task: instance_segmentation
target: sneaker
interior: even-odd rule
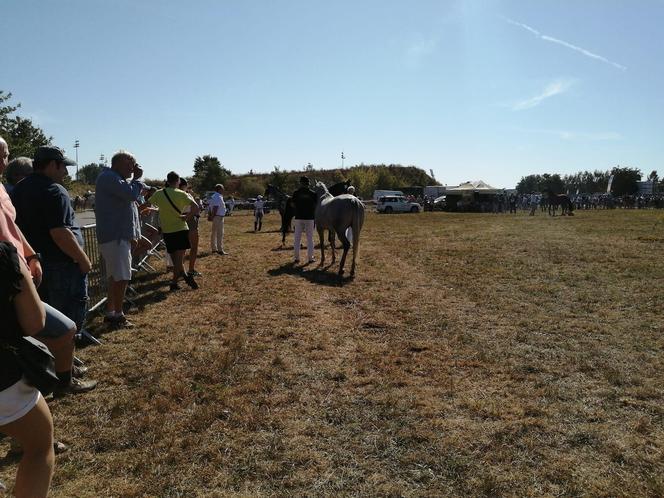
[[[181,289],[181,288],[178,283],[171,283],[169,287],[170,291],[177,291]]]
[[[310,263],[312,263],[316,261],[316,259],[312,257],[313,258],[311,258],[307,261]]]
[[[191,271],[190,270],[189,275],[190,275],[194,277],[202,277],[202,274],[195,270]]]
[[[222,249],[223,250],[218,251],[218,254],[223,255],[228,255],[229,253]]]
[[[114,326],[117,328],[124,328],[128,329],[130,328],[134,328],[135,325],[130,321],[128,320],[124,314],[123,315],[117,316],[115,318],[115,322]]]
[[[23,448],[15,439],[11,439],[10,444],[10,448],[6,455],[10,456],[15,457],[23,454]],[[69,446],[59,441],[55,440],[53,443],[54,453],[58,455],[69,451]]]
[[[84,366],[79,366],[75,364],[74,364],[72,368],[72,376],[77,378],[81,378],[82,377],[87,373],[88,369],[88,367]]]
[[[293,263],[295,264],[299,264],[300,262],[300,260],[298,259],[294,259]]]
[[[195,290],[199,288],[198,284],[196,282],[191,274],[184,273],[183,278],[186,283],[193,289]]]
[[[69,394],[78,394],[87,392],[93,390],[97,385],[97,381],[92,380],[90,381],[83,381],[74,377],[72,377],[69,383],[65,385],[60,384],[55,387],[54,392],[54,396],[63,396]]]

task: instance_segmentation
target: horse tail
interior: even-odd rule
[[[353,261],[355,261],[359,250],[359,244],[360,234],[364,221],[365,210],[364,205],[359,199],[355,198],[353,200],[353,211],[351,223],[353,239],[352,243],[353,245]]]

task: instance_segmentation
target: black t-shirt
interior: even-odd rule
[[[16,209],[17,215],[16,222],[34,250],[41,253],[43,260],[47,262],[71,262],[71,258],[64,253],[54,242],[49,232],[53,228],[67,228],[73,232],[80,246],[83,247],[83,241],[80,229],[75,223],[74,214],[69,195],[65,188],[43,174],[34,173],[17,184],[11,194],[12,201]]]
[[[2,345],[14,343],[20,339],[21,333],[14,308],[13,299],[20,289],[20,281],[22,277],[19,268],[18,256],[15,247],[7,242],[0,242],[0,317],[2,321],[0,328],[0,391],[5,390],[21,379],[22,373],[12,352],[5,350]]]
[[[314,219],[317,202],[317,197],[316,193],[307,187],[303,186],[294,192],[292,197],[292,201],[295,209],[294,219],[310,220]]]

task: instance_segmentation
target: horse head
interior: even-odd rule
[[[317,181],[314,186],[314,190],[316,193],[319,200],[327,196],[331,196],[330,192],[328,191],[327,187],[323,182]]]

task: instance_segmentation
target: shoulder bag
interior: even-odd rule
[[[23,336],[16,342],[12,344],[8,343],[0,343],[0,347],[13,353],[14,356],[26,380],[29,384],[37,389],[45,396],[52,393],[59,379],[56,374],[54,357],[50,351],[44,344],[30,336]]]

